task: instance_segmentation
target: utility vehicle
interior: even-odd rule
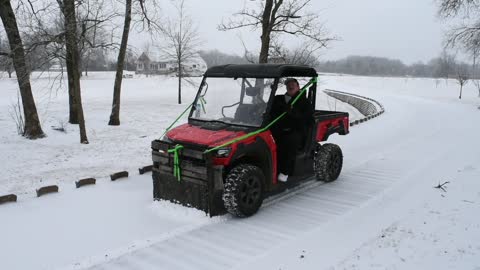
[[[305,181],[314,179],[329,182],[337,179],[342,168],[343,158],[341,148],[334,144],[320,144],[328,139],[334,132],[344,136],[349,133],[349,115],[345,112],[315,110],[317,83],[317,73],[313,68],[306,66],[278,64],[247,64],[243,65],[226,65],[211,67],[205,73],[195,99],[186,111],[190,108],[188,122],[166,132],[164,138],[152,141],[153,175],[153,199],[163,199],[202,210],[211,216],[219,215],[229,212],[238,217],[247,217],[256,213],[265,198],[287,190]],[[270,115],[272,103],[275,95],[284,93],[283,81],[288,77],[295,77],[300,81],[302,94],[308,98],[308,106],[312,106],[314,122],[308,129],[308,133],[296,155],[294,174],[289,177],[287,183],[277,182],[277,145],[269,128],[276,123]]]

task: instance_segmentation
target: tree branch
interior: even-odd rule
[[[446,184],[447,184],[451,183],[447,181],[448,182],[445,182],[442,184],[439,183],[438,185],[433,188],[435,188],[440,189],[445,192],[446,192],[446,188],[445,190]]]

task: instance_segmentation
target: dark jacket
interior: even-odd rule
[[[287,104],[285,100],[285,95],[278,95],[274,98],[271,111],[271,122],[284,112],[288,112],[284,117],[271,127],[271,130],[274,135],[280,134],[286,132],[290,132],[294,131],[299,132],[305,137],[309,126],[313,125],[313,110],[310,104],[305,95],[307,93],[303,93],[291,109],[289,109],[293,101],[300,93],[299,91],[294,97],[293,96]]]

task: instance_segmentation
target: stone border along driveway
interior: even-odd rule
[[[364,115],[364,118],[363,118],[350,122],[350,126],[354,126],[379,116],[385,112],[384,106],[380,103],[374,99],[363,96],[358,95],[334,90],[327,89],[323,91],[328,95],[352,106],[358,110],[358,111]]]
[[[328,95],[352,106],[366,117],[350,122],[350,126],[354,126],[369,120],[378,116],[385,112],[384,106],[374,99],[358,95],[340,91],[327,89],[323,91]],[[60,192],[58,186],[49,186],[47,187],[42,187],[36,190],[38,197],[45,194]],[[13,194],[8,194],[0,197],[0,205],[11,202],[17,202],[17,195]],[[82,179],[75,182],[77,188],[86,185],[95,185],[97,179],[93,178],[86,179]],[[114,181],[119,178],[128,177],[128,172],[124,171],[111,174],[111,180]],[[139,174],[143,174],[152,170],[152,165],[139,167]]]

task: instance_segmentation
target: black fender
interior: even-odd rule
[[[254,142],[247,144],[243,143],[239,143],[235,152],[234,152],[229,166],[226,167],[226,174],[231,169],[237,165],[246,163],[251,164],[257,166],[261,169],[264,174],[265,178],[265,191],[271,190],[272,186],[273,179],[272,174],[273,166],[271,150],[268,144],[259,136],[257,136]]]

